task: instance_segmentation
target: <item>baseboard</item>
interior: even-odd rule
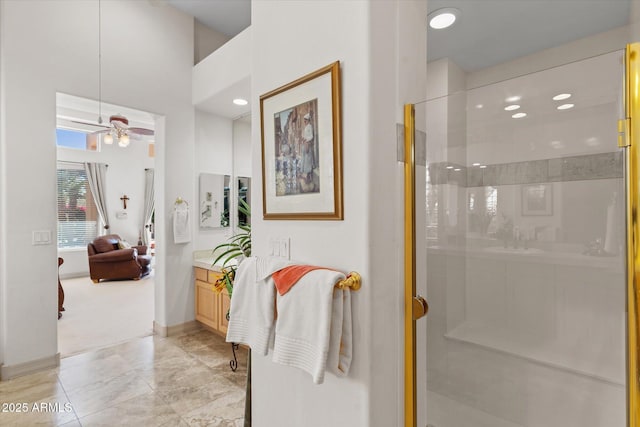
[[[169,326],[163,326],[154,321],[153,326],[154,333],[162,337],[166,337],[173,336],[185,333],[196,331],[201,329],[201,324],[195,320],[187,322],[181,324]]]
[[[4,365],[0,366],[0,381],[8,380],[17,377],[56,367],[60,365],[60,353],[56,353],[55,355],[27,362],[14,365]]]
[[[85,272],[79,272],[64,274],[60,274],[60,280],[64,280],[78,278],[85,277],[89,277],[89,272],[87,271],[83,271]]]

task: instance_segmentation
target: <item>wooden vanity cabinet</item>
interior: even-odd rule
[[[228,322],[226,318],[230,303],[230,299],[225,288],[220,294],[214,290],[213,286],[218,279],[223,276],[221,273],[197,267],[195,267],[195,308],[196,320],[200,322],[209,329],[222,335],[226,335]]]

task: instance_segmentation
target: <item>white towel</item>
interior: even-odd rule
[[[174,242],[177,244],[183,243],[187,243],[191,241],[191,229],[189,221],[189,210],[188,206],[184,203],[175,206],[173,214],[173,222]]]
[[[275,311],[275,286],[271,278],[270,273],[257,279],[258,270],[265,271],[278,271],[281,259],[273,258],[266,258],[248,257],[239,264],[234,280],[233,293],[230,305],[230,316],[226,338],[227,342],[247,344],[256,354],[266,355],[270,346],[273,330]]]
[[[311,374],[315,384],[323,383],[326,369],[340,376],[348,375],[352,352],[352,332],[350,290],[333,289],[336,283],[345,278],[344,274],[330,270],[314,270],[304,276],[283,296],[277,295],[277,305],[278,317],[276,322],[273,361],[282,364],[299,368]]]
[[[256,281],[268,278],[270,276],[275,272],[281,269],[294,264],[294,263],[284,258],[274,257],[256,257]]]

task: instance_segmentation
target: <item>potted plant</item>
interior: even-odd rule
[[[214,286],[217,292],[221,292],[225,287],[230,298],[232,297],[233,287],[233,282],[238,265],[243,258],[251,256],[251,224],[242,224],[237,227],[241,230],[231,237],[228,242],[220,244],[214,248],[214,253],[220,250],[223,251],[216,258],[213,264],[218,266],[218,262],[222,262],[222,278],[217,281]],[[250,215],[250,207],[245,200],[239,199],[238,210],[249,218]]]

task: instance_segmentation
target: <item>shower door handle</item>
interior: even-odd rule
[[[425,298],[419,295],[413,297],[412,303],[413,307],[413,320],[417,320],[423,317],[427,314],[429,307],[427,302]]]

